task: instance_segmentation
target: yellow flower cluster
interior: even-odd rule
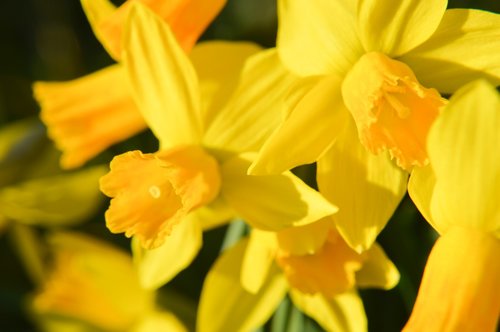
[[[225,4],[225,0],[128,0],[118,8],[108,0],[81,0],[94,33],[117,64],[70,82],[36,82],[33,87],[48,134],[63,153],[59,164],[66,169],[78,168],[112,145],[149,128],[159,141],[159,151],[147,152],[138,149],[115,156],[104,176],[101,167],[82,170],[79,176],[45,180],[53,186],[79,186],[89,206],[96,206],[92,182],[111,200],[104,219],[110,232],[132,237],[132,257],[100,241],[72,233],[54,233],[49,240],[53,261],[49,272],[40,275],[39,288],[31,300],[31,310],[47,331],[185,331],[181,322],[155,304],[155,291],[191,264],[202,246],[203,231],[240,219],[246,222],[247,235],[222,252],[204,280],[195,327],[199,332],[252,331],[267,322],[285,296],[327,331],[366,331],[369,327],[358,288],[392,289],[399,282],[399,273],[376,240],[407,191],[424,218],[441,234],[430,254],[413,311],[403,331],[496,331],[500,313],[500,96],[494,87],[500,84],[500,15],[473,9],[447,9],[447,0],[315,0],[278,0],[278,34],[276,48],[264,49],[250,42],[196,41]],[[0,222],[33,218],[19,213],[43,185],[38,179],[0,189]],[[308,185],[292,171],[293,167],[316,162],[318,191]],[[48,224],[61,219],[79,219],[91,207],[80,206],[46,216]],[[8,152],[0,140],[0,160]],[[15,128],[4,137],[17,137]]]

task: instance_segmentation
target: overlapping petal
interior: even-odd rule
[[[273,232],[262,231],[257,229],[253,229],[249,237],[242,263],[241,276],[241,284],[246,291],[256,294],[264,284],[270,270],[273,266],[277,248],[276,238],[276,234]]]
[[[500,65],[498,59],[498,55],[500,47],[500,15],[484,11],[469,9],[450,9],[445,12],[443,19],[436,31],[425,43],[398,58],[409,65],[423,85],[433,87],[444,93],[452,93],[465,84],[477,78],[485,78],[495,85],[500,84]],[[434,3],[423,1],[422,3]]]
[[[246,60],[261,49],[257,44],[247,42],[209,41],[200,43],[194,47],[189,56],[198,76],[200,86],[203,116],[202,120],[204,129],[207,129],[214,118],[225,106],[238,84],[242,69]]]
[[[384,228],[406,191],[407,174],[393,164],[386,154],[374,155],[367,151],[360,143],[356,132],[355,125],[352,121],[338,137],[336,142],[332,147],[318,162],[318,187],[325,197],[340,207],[339,212],[333,216],[340,233],[351,247],[359,252],[367,249],[371,246],[379,232]]]
[[[108,0],[81,0],[85,12],[96,36],[112,57],[116,60],[121,59],[123,29],[128,12],[134,3],[138,2],[147,6],[152,10],[162,19],[169,23],[176,38],[181,46],[185,51],[189,51],[209,24],[222,8],[227,0],[176,0],[172,1],[154,0],[128,0],[124,4],[117,8]]]
[[[202,230],[198,219],[191,213],[186,216],[183,221],[178,224],[160,247],[150,250],[143,248],[137,238],[133,238],[132,246],[134,257],[134,262],[137,267],[139,279],[142,286],[148,289],[155,289],[160,287],[168,282],[191,263],[196,256],[202,245]]]
[[[323,0],[317,0],[313,2],[306,0],[279,0],[278,5],[279,24],[277,46],[281,59],[290,70],[301,76],[331,74],[344,75],[363,52],[357,33],[355,11],[356,1],[342,0],[337,1]]]
[[[276,266],[271,269],[263,285],[258,292],[254,294],[247,291],[241,286],[241,267],[247,244],[247,240],[242,240],[220,256],[206,277],[201,296],[197,320],[197,331],[201,332],[234,331],[249,331],[262,325],[272,314],[285,295],[288,287],[284,278]]]
[[[301,98],[293,97],[299,101],[291,102],[296,105],[263,146],[257,159],[249,170],[250,174],[277,174],[299,165],[314,162],[330,147],[335,140],[339,132],[345,125],[350,116],[343,103],[340,86],[342,80],[333,74],[322,79],[316,84]],[[302,81],[305,85],[310,86],[310,79]],[[297,139],[297,136],[305,132],[306,134]],[[296,89],[301,89],[301,85],[297,85]]]
[[[146,121],[161,143],[162,148],[167,148],[181,144],[194,144],[199,142],[201,138],[201,114],[200,95],[196,73],[191,63],[176,41],[169,27],[164,23],[152,12],[144,6],[137,4],[131,9],[124,37],[124,53],[123,60],[131,85],[134,98]]]
[[[327,331],[336,331],[355,332],[367,330],[367,322],[365,313],[361,299],[354,291],[340,294],[331,299],[328,299],[320,294],[312,295],[303,294],[298,291],[291,290],[290,294],[293,302],[298,308],[316,321]]]
[[[360,38],[366,51],[377,51],[382,52],[390,56],[397,56],[405,53],[419,45],[426,40],[434,33],[440,22],[446,9],[447,4],[446,0],[423,1],[417,0],[396,1],[386,0],[360,0],[358,3],[358,15],[357,19]]]
[[[220,109],[207,131],[204,138],[205,144],[218,150],[233,152],[242,152],[257,151],[279,123],[282,117],[283,102],[289,87],[295,82],[295,76],[289,73],[281,64],[274,49],[256,54],[249,59],[242,70],[240,82],[232,98],[224,108]]]
[[[235,212],[251,225],[264,230],[277,230],[292,226],[306,225],[322,218],[333,214],[337,211],[337,207],[331,204],[316,191],[309,187],[297,177],[289,172],[278,175],[260,176],[246,176],[246,170],[251,163],[253,154],[243,154],[230,159],[221,166],[222,181],[221,194],[233,208]]]
[[[487,232],[494,232],[500,230],[500,210],[497,205],[500,195],[500,97],[494,87],[483,81],[476,81],[459,90],[450,100],[449,105],[435,123],[429,134],[428,147],[430,160],[436,177],[436,184],[431,204],[431,212],[434,222],[442,224],[438,229],[443,229],[450,225],[470,226],[481,229]]]
[[[390,289],[396,286],[399,281],[400,277],[398,270],[392,262],[387,256],[379,244],[375,243],[366,253],[365,260],[361,269],[356,272],[356,285],[361,288],[374,287],[384,289]]]

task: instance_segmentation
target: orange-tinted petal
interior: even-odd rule
[[[41,106],[41,118],[47,126],[49,135],[63,152],[60,165],[64,168],[73,168],[78,167],[110,146],[131,136],[146,128],[146,124],[130,95],[124,71],[121,66],[115,65],[72,81],[56,83],[38,82],[33,86],[35,97]]]
[[[450,331],[472,332],[476,331],[495,332],[500,314],[500,240],[490,234],[470,228],[453,227],[438,239],[432,250],[427,263],[417,298],[410,318],[403,332],[419,331],[433,332]]]
[[[168,1],[158,0],[129,0],[117,9],[113,11],[109,10],[108,6],[100,6],[108,11],[104,14],[94,15],[94,12],[99,9],[94,0],[88,0],[83,2],[84,7],[91,22],[95,33],[112,57],[118,60],[121,58],[121,43],[124,23],[131,5],[135,2],[140,2],[146,5],[165,21],[168,22],[179,43],[185,51],[189,51],[209,24],[219,12],[227,1],[225,0],[172,0]]]
[[[124,252],[107,244],[79,234],[65,233],[55,233],[48,239],[54,254],[54,265],[44,283],[34,296],[32,304],[34,312],[38,314],[49,314],[71,318],[86,322],[97,330],[114,331],[126,331],[148,311],[152,309],[154,302],[154,295],[140,287],[131,257]]]
[[[350,71],[343,82],[342,89],[345,104],[355,119],[360,140],[371,152],[376,154],[387,148],[400,167],[408,169],[415,165],[424,166],[428,161],[426,146],[426,138],[430,127],[445,102],[435,89],[429,89],[420,85],[410,68],[403,63],[392,59],[381,53],[373,52],[364,55]]]
[[[355,272],[361,269],[363,260],[363,256],[358,254],[348,246],[338,233],[333,231],[329,234],[329,238],[322,249],[313,254],[300,256],[296,255],[291,255],[285,252],[279,252],[276,259],[278,264],[283,270],[291,286],[306,294],[314,294],[321,293],[327,297],[331,297],[344,292],[354,287],[355,283]]]
[[[333,219],[330,217],[325,217],[313,223],[303,226],[290,227],[276,232],[277,240],[281,251],[293,255],[300,255],[313,254],[323,247],[328,238],[329,231],[335,227]]]
[[[115,157],[111,163],[111,172],[101,178],[100,184],[101,190],[108,196],[113,198],[106,214],[107,227],[114,233],[124,232],[127,237],[135,235],[139,238],[143,247],[150,249],[160,246],[164,241],[165,236],[169,235],[173,226],[179,222],[189,212],[212,201],[218,195],[220,184],[220,177],[217,161],[200,148],[192,146],[157,152],[153,154],[144,154],[139,151],[132,151]]]

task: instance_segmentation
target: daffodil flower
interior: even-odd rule
[[[305,313],[313,318],[327,331],[367,331],[366,318],[361,300],[356,291],[356,287],[375,287],[389,289],[395,286],[399,279],[399,273],[380,247],[376,245],[366,252],[359,254],[349,247],[335,229],[332,218],[325,218],[317,222],[304,226],[291,228],[276,232],[253,230],[249,239],[244,239],[221,255],[207,276],[203,287],[198,315],[198,331],[203,332],[218,331],[225,329],[233,331],[249,331],[258,327],[267,321],[288,291],[294,304]]]
[[[96,36],[108,52],[118,63],[86,76],[67,82],[36,82],[33,87],[35,96],[41,106],[41,117],[47,126],[49,135],[63,152],[61,163],[62,168],[77,168],[113,144],[128,138],[145,129],[147,125],[132,98],[123,67],[120,63],[122,54],[121,45],[124,21],[132,4],[137,2],[145,4],[171,25],[172,30],[184,51],[189,52],[201,34],[225,4],[226,0],[188,0],[174,1],[152,0],[128,0],[117,9],[109,0],[82,0],[82,5]]]
[[[7,226],[11,223],[49,227],[57,227],[74,225],[85,220],[98,209],[103,198],[99,191],[97,180],[107,171],[103,164],[72,172],[62,172],[58,166],[58,160],[60,154],[46,137],[43,125],[36,119],[26,119],[6,126],[0,130],[0,226]]]
[[[226,81],[245,58],[257,51],[255,45],[214,42],[200,45],[199,67],[198,72],[178,44],[168,26],[144,6],[137,5],[131,10],[124,35],[123,62],[137,104],[150,128],[160,141],[160,150],[155,153],[129,152],[112,159],[110,172],[101,179],[101,191],[113,198],[106,214],[107,227],[114,233],[124,233],[135,238],[136,256],[150,266],[141,268],[161,277],[144,276],[143,280],[150,288],[159,286],[188,264],[196,254],[201,244],[201,223],[204,213],[196,214],[201,208],[209,207],[219,199],[236,214],[256,227],[272,230],[307,224],[334,213],[338,210],[319,194],[289,172],[278,175],[258,177],[248,176],[246,172],[260,146],[281,118],[279,106],[283,95],[289,86],[291,77],[280,65],[274,50],[258,53],[249,59],[242,72],[240,82],[235,92],[230,78]],[[197,77],[210,77],[213,83],[210,90]],[[215,62],[221,63],[220,70],[211,70]],[[217,215],[224,222],[227,214]]]
[[[183,332],[187,330],[174,315],[155,307],[155,295],[153,291],[142,289],[131,256],[108,244],[81,234],[71,233],[53,233],[48,240],[54,257],[53,265],[47,274],[46,279],[33,296],[29,307],[43,330],[50,331],[110,331],[148,332],[153,331],[175,331]]]
[[[443,112],[431,128],[427,143],[430,165],[412,172],[408,189],[411,197],[427,220],[441,235],[436,242],[428,259],[414,309],[404,331],[496,331],[500,314],[500,210],[498,202],[500,193],[500,97],[495,88],[484,81],[476,81],[457,91]]]
[[[277,48],[282,61],[289,70],[303,78],[290,93],[288,116],[263,147],[257,160],[250,169],[251,174],[277,173],[301,164],[318,162],[318,184],[321,192],[341,208],[336,217],[339,230],[350,246],[359,251],[369,248],[394,211],[405,192],[407,175],[402,169],[409,170],[414,166],[427,165],[428,159],[425,142],[429,128],[446,102],[439,93],[451,93],[464,83],[479,77],[487,78],[494,83],[500,83],[500,68],[498,55],[500,48],[500,15],[472,9],[446,9],[447,0],[428,1],[412,0],[395,2],[387,0],[332,1],[280,0]],[[295,138],[300,132],[301,139],[298,143]],[[395,159],[397,167],[389,159]]]

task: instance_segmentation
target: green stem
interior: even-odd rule
[[[26,272],[35,285],[39,285],[43,283],[46,275],[43,260],[41,256],[41,247],[37,238],[33,230],[28,226],[14,222],[9,227],[9,233],[12,243],[18,254],[25,268]]]
[[[239,239],[245,235],[246,229],[246,225],[244,221],[240,219],[237,219],[230,223],[227,229],[223,242],[221,246],[221,252],[235,244]]]

